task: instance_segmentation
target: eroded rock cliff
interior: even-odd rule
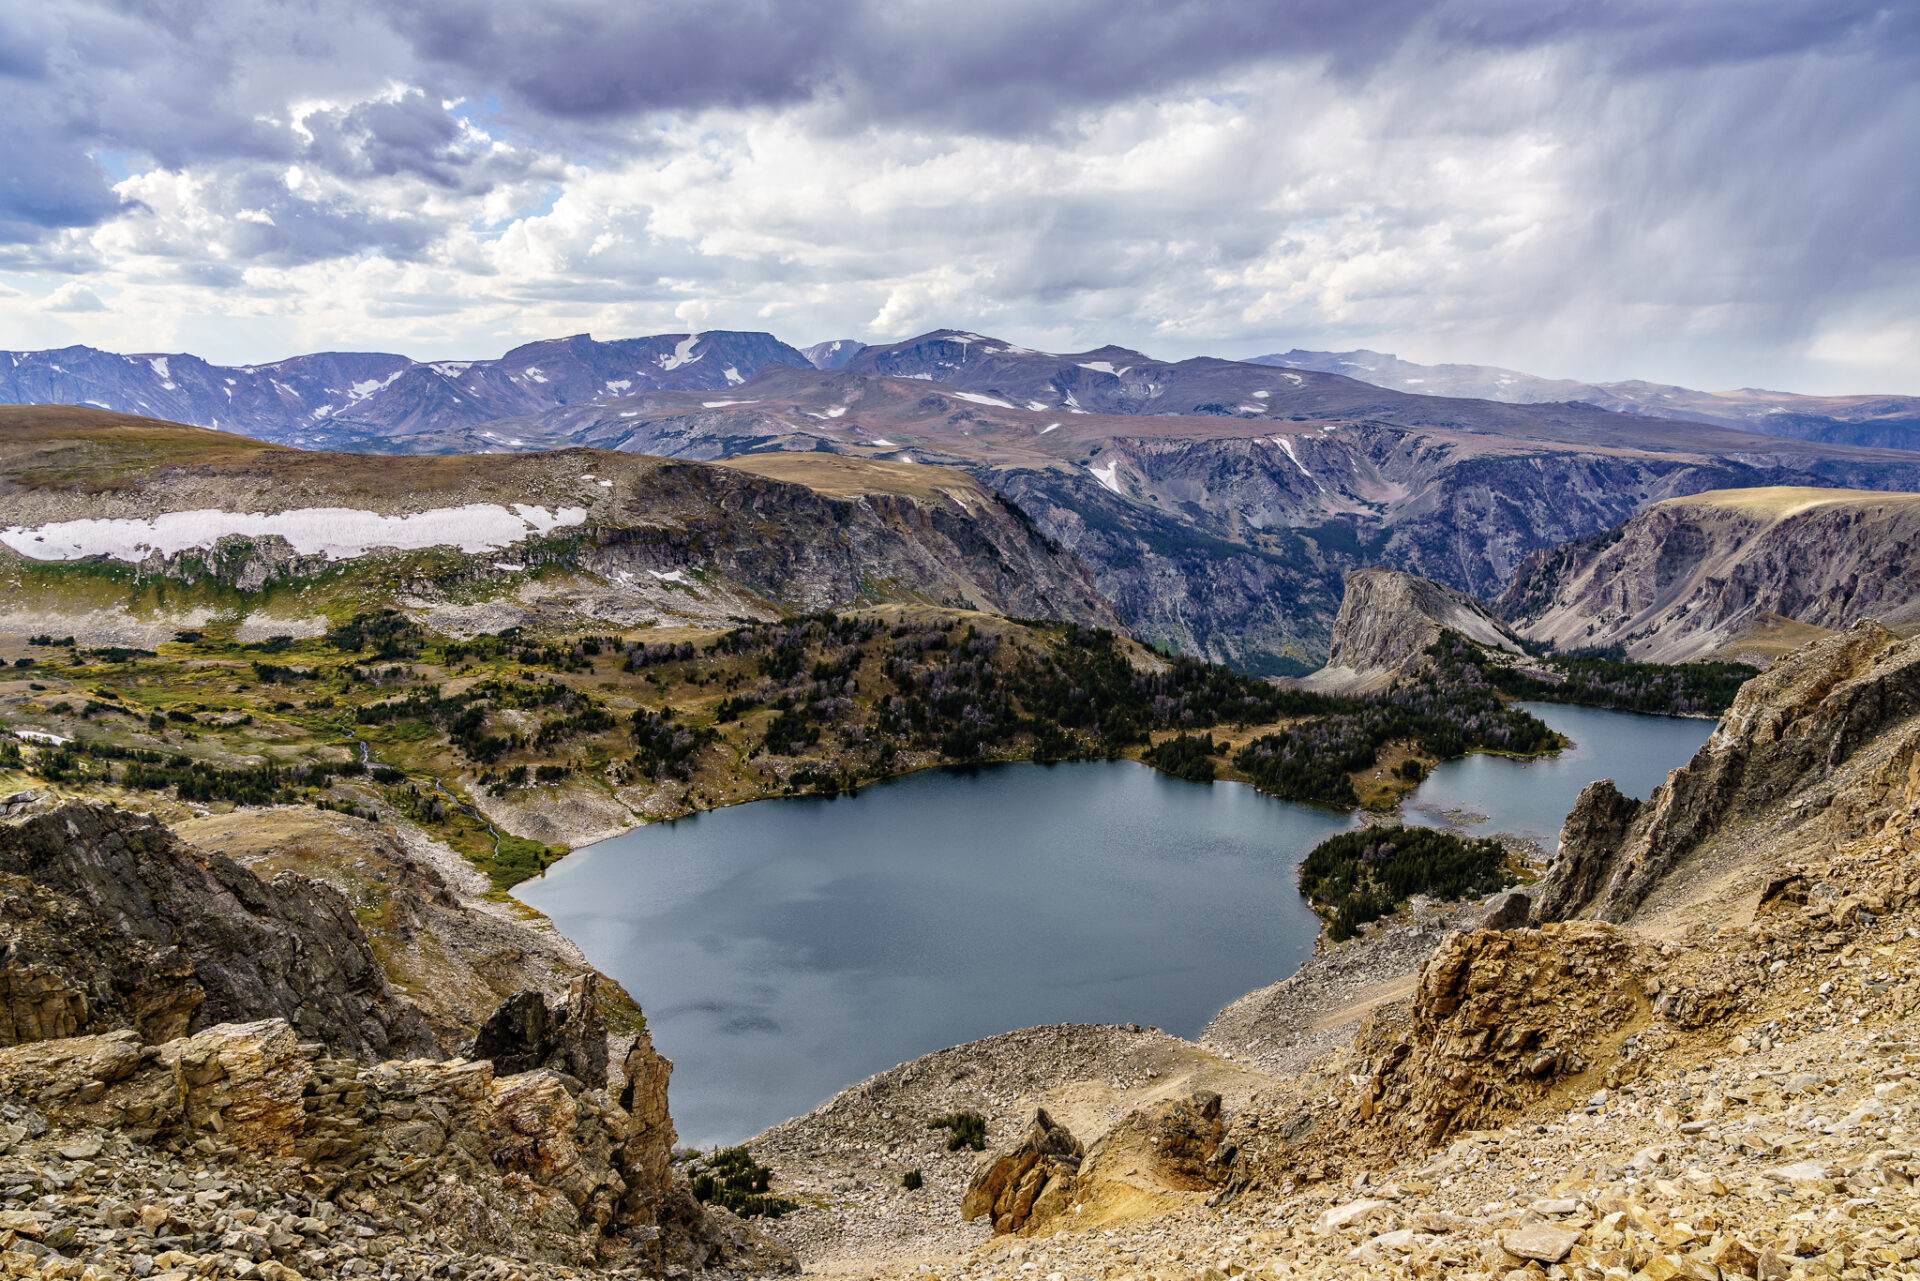
[[[1380,689],[1409,671],[1444,631],[1453,631],[1489,648],[1519,654],[1525,651],[1505,626],[1490,610],[1462,592],[1398,571],[1363,568],[1346,575],[1345,593],[1334,625],[1328,664],[1301,681],[1306,687],[1329,693],[1357,693]]]
[[[1910,571],[1916,547],[1920,549],[1920,500],[1909,494],[1833,489],[1771,487],[1715,491],[1659,502],[1606,534],[1529,555],[1500,599],[1500,610],[1522,635],[1570,649],[1621,645],[1637,661],[1678,662],[1704,657],[1788,622],[1825,629],[1843,628],[1866,617],[1897,625],[1920,615],[1920,583]]]
[[[1608,780],[1589,785],[1570,814],[1534,910],[1537,921],[1589,916],[1618,922],[1632,918],[1675,872],[1688,872],[1696,884],[1721,875],[1743,885],[1765,876],[1767,846],[1811,822],[1826,840],[1850,839],[1868,827],[1904,780],[1920,739],[1920,643],[1903,641],[1870,620],[1795,653],[1744,686],[1704,748],[1643,803],[1622,797]]]
[[[223,1022],[282,1017],[303,1036],[348,1054],[378,1057],[439,1054],[421,1013],[389,986],[346,900],[329,885],[289,872],[264,881],[229,859],[185,846],[157,821],[103,806],[75,802],[0,827],[0,997],[5,1003],[0,1043],[9,1044],[130,1028],[150,1043],[169,1040]]]

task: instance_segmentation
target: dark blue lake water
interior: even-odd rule
[[[844,1085],[932,1050],[1023,1026],[1062,1022],[1140,1022],[1191,1037],[1228,1001],[1292,972],[1311,952],[1319,925],[1296,892],[1294,866],[1317,841],[1354,823],[1349,815],[1269,799],[1240,784],[1187,784],[1126,761],[925,772],[864,789],[857,797],[773,799],[656,825],[580,850],[515,893],[540,910],[644,1005],[659,1050],[676,1061],[672,1108],[684,1143],[733,1142],[810,1108]],[[1534,710],[1579,744],[1552,765],[1477,757],[1440,768],[1416,795],[1410,821],[1461,807],[1490,816],[1470,830],[1543,832],[1548,847],[1581,785],[1607,775],[1640,796],[1703,742],[1712,724],[1541,706]]]

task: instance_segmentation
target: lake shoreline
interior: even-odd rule
[[[1410,913],[1405,909],[1373,927],[1360,938],[1334,946],[1326,941],[1326,925],[1298,890],[1298,863],[1320,838],[1306,832],[1297,837],[1297,848],[1287,847],[1288,874],[1281,883],[1267,882],[1266,898],[1284,897],[1289,916],[1298,918],[1289,929],[1295,951],[1278,967],[1250,969],[1237,985],[1226,986],[1208,1007],[1183,1016],[1141,1015],[1138,1006],[1118,1005],[1104,1018],[1095,1014],[1093,1023],[1158,1023],[1179,1028],[1197,1046],[1209,1036],[1209,1030],[1230,1010],[1262,992],[1282,986],[1329,964],[1343,972],[1380,970],[1373,981],[1382,982],[1405,976],[1366,959],[1382,946],[1375,941],[1379,935],[1393,935],[1434,916],[1435,911],[1449,917],[1477,909],[1478,901],[1422,906]],[[1576,790],[1592,776],[1621,771],[1617,768],[1644,754],[1620,743],[1634,744],[1648,725],[1663,722],[1676,728],[1682,724],[1699,725],[1694,718],[1657,717],[1548,704],[1544,709],[1568,742],[1558,750],[1522,758],[1508,754],[1476,753],[1439,766],[1435,786],[1446,782],[1446,771],[1487,771],[1511,792],[1528,796],[1557,787]],[[1311,806],[1282,801],[1244,782],[1239,804],[1268,816],[1287,813],[1328,834],[1356,824],[1405,823],[1418,826],[1434,826],[1457,832],[1512,837],[1504,842],[1523,851],[1530,863],[1538,864],[1549,850],[1572,795],[1553,803],[1554,832],[1542,840],[1527,831],[1528,822],[1509,822],[1497,805],[1486,804],[1487,797],[1479,797],[1469,811],[1449,805],[1443,798],[1422,805],[1414,795],[1404,799],[1394,811],[1384,814],[1355,809]],[[598,855],[590,854],[597,846],[582,846],[543,877],[515,887],[515,900],[552,921],[555,928],[573,941],[600,966],[632,990],[652,1017],[657,1014],[656,1027],[685,1016],[674,1009],[684,1002],[663,995],[655,986],[656,971],[643,965],[638,971],[620,971],[622,944],[589,926],[584,929],[556,906],[551,891],[555,878],[578,880],[581,858],[624,858],[619,850],[601,850]],[[629,830],[623,839],[628,841],[652,829],[679,848],[691,852],[700,841],[723,841],[727,834],[750,829],[783,833],[775,840],[784,840],[789,830],[836,830],[850,814],[838,807],[810,806],[787,810],[766,809],[752,818],[720,827],[681,825],[678,819],[706,814],[715,819],[756,813],[751,805],[729,804],[649,823]],[[1051,771],[1105,767],[1110,770],[1117,761],[1039,762],[1028,760],[986,760],[970,762],[926,762],[883,780],[889,787],[915,787],[915,780],[944,775],[959,785],[1008,776],[1005,765],[1044,764]],[[903,1052],[888,1057],[910,1062],[937,1046],[952,1047],[1004,1034],[1000,1029],[1053,1025],[1063,1015],[1071,1020],[1077,1010],[1083,1022],[1098,1005],[1068,1004],[1036,1019],[1022,1019],[1012,1012],[1000,1022],[953,1025],[954,1034],[920,1041],[918,1046],[903,1043]],[[1215,796],[1224,801],[1227,793],[1209,789],[1188,789],[1184,781],[1128,756],[1117,759],[1142,768],[1121,772],[1136,779],[1138,789],[1172,788],[1169,795],[1196,798]],[[797,1099],[783,1115],[787,1121],[803,1115],[806,1104],[844,1088],[847,1081],[866,1078],[871,1073],[849,1059],[848,1071],[823,1084],[810,1099]],[[718,947],[729,948],[754,935],[752,922],[727,924],[732,919],[723,913],[709,929]],[[1039,794],[1051,809],[1067,801],[1078,789],[1063,787],[1036,774],[1016,790]],[[760,797],[764,800],[793,799],[868,801],[865,783],[850,793]],[[808,912],[823,909],[830,914],[844,910],[842,890],[824,888],[817,907],[807,907]],[[669,860],[676,876],[686,876],[688,867],[709,861],[695,854],[686,853]],[[633,894],[633,888],[608,889],[590,897],[592,911],[603,914],[608,911],[598,900]],[[701,1000],[738,1005],[739,992],[723,985]],[[1692,755],[1693,743],[1702,734],[1686,734],[1685,746],[1664,749],[1676,763]],[[780,1019],[784,1007],[776,1002],[757,1016],[745,1011],[735,1015],[751,1024],[753,1018]],[[663,1050],[670,1054],[682,1053],[674,1041],[690,1033],[684,1028],[679,1032],[666,1032]],[[619,883],[626,888],[650,883],[637,871]],[[969,891],[956,888],[943,896],[957,904],[967,901]],[[760,1127],[747,1126],[738,1130],[713,1132],[716,1138],[728,1138]],[[1596,727],[1603,725],[1616,726],[1614,745],[1608,749],[1608,737]],[[975,962],[955,957],[952,963],[957,969],[969,969]],[[1004,783],[985,790],[970,789],[976,796],[1004,790]],[[699,1070],[695,1058],[688,1061],[686,1080]],[[1457,821],[1486,814],[1484,823]],[[1270,848],[1279,837],[1272,832],[1264,839]],[[741,981],[742,989],[765,978]],[[1400,944],[1389,944],[1386,950],[1397,954]],[[1580,775],[1576,783],[1565,782],[1570,774]],[[804,864],[796,864],[795,876],[804,872]],[[905,918],[913,920],[910,904]],[[915,822],[935,822],[932,818],[919,819]],[[1534,771],[1550,770],[1544,777]],[[890,910],[875,915],[887,918]],[[695,846],[685,843],[697,837]]]

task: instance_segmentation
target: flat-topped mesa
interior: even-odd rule
[[[1509,629],[1488,608],[1466,594],[1407,573],[1370,567],[1346,575],[1344,597],[1334,625],[1327,666],[1301,680],[1305,687],[1327,693],[1359,693],[1382,689],[1413,669],[1428,648],[1448,630],[1487,647],[1519,655],[1525,651]]]
[[[100,600],[62,587],[72,566],[87,583],[95,566],[123,567],[191,585],[216,583],[257,600],[267,589],[294,594],[327,574],[353,581],[356,603],[397,606],[445,630],[462,631],[463,606],[482,598],[523,625],[570,616],[591,624],[711,626],[889,602],[923,603],[1112,627],[1120,621],[1084,566],[1008,501],[958,470],[855,457],[793,454],[716,464],[585,449],[505,455],[368,456],[284,449],[229,434],[94,411],[0,408],[0,579],[56,584],[33,603],[54,633],[82,630],[57,615],[92,613]],[[138,643],[150,647],[169,639],[179,624],[141,606]],[[69,478],[60,487],[42,483],[49,470]]]
[[[1635,920],[1675,873],[1695,865],[1720,870],[1730,879],[1711,881],[1723,899],[1760,886],[1768,875],[1768,850],[1815,842],[1823,847],[1874,831],[1887,809],[1914,789],[1913,770],[1920,744],[1920,642],[1901,640],[1874,622],[1866,621],[1790,655],[1744,685],[1706,745],[1644,802],[1623,797],[1608,779],[1587,786],[1566,821],[1559,848],[1535,903],[1535,921],[1589,917],[1618,922]],[[1808,823],[1817,825],[1804,840],[1793,835]]]
[[[1500,610],[1522,636],[1568,649],[1620,646],[1636,661],[1677,662],[1718,656],[1759,663],[1830,630],[1870,617],[1894,627],[1920,616],[1920,585],[1909,570],[1920,541],[1920,495],[1785,486],[1711,491],[1657,503],[1605,534],[1530,554],[1499,601]]]

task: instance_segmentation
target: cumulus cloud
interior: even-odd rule
[[[85,313],[106,311],[106,306],[92,290],[77,282],[70,282],[52,291],[40,303],[40,309],[47,312]]]
[[[513,341],[590,327],[611,334],[706,324],[772,328],[793,342],[845,335],[880,340],[951,322],[1063,349],[1112,340],[1164,354],[1246,354],[1280,345],[1373,345],[1416,359],[1473,359],[1583,377],[1647,376],[1709,384],[1913,380],[1903,322],[1920,282],[1919,174],[1908,155],[1920,120],[1920,19],[1913,8],[1859,0],[1635,0],[1608,6],[1516,0],[979,0],[961,12],[929,0],[713,0],[701,5],[573,0],[293,0],[165,8],[82,0],[0,15],[0,275],[36,297],[56,275],[114,291],[89,338],[149,350],[136,318],[172,326],[171,342],[235,360],[287,354],[260,344],[386,346],[424,355],[493,354]],[[0,344],[34,346],[36,306],[0,295]]]

